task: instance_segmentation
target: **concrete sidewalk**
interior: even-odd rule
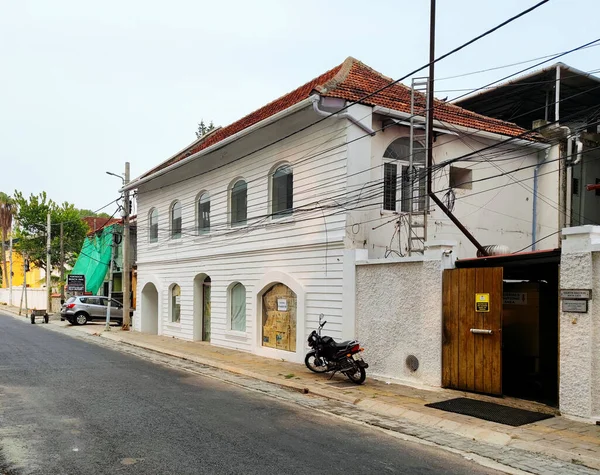
[[[600,426],[573,421],[559,416],[557,410],[543,405],[514,399],[501,399],[442,389],[426,390],[379,381],[368,377],[364,385],[356,386],[340,374],[330,380],[328,375],[318,375],[310,372],[303,365],[260,357],[243,352],[215,347],[203,342],[189,342],[161,336],[122,331],[117,326],[110,332],[103,332],[104,324],[90,324],[83,326],[71,326],[66,322],[53,320],[50,325],[63,327],[69,331],[93,334],[118,342],[150,350],[303,392],[350,404],[369,413],[393,417],[398,421],[407,421],[448,433],[500,447],[510,447],[527,451],[600,470]],[[425,407],[427,403],[440,401],[462,396],[558,415],[553,418],[519,427],[513,427]],[[368,348],[364,356],[368,362]]]

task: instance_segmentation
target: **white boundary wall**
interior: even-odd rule
[[[357,262],[356,271],[356,302],[357,336],[365,351],[365,358],[370,366],[370,374],[376,377],[414,386],[440,386],[442,371],[442,274],[444,269],[453,267],[455,252],[455,242],[442,243],[429,243],[425,256],[397,259],[379,259]],[[419,368],[413,372],[406,366],[406,357],[413,354],[419,361]]]
[[[43,288],[27,288],[27,303],[29,309],[45,309],[47,305],[47,291]],[[18,307],[20,304],[23,287],[13,287],[12,298],[12,305]],[[10,289],[1,288],[0,291],[0,303],[9,304],[9,297]],[[25,303],[23,299],[23,308],[25,307]]]

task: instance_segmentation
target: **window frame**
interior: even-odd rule
[[[245,286],[241,282],[237,281],[230,284],[227,292],[228,300],[227,306],[228,312],[228,327],[229,331],[239,333],[246,333],[248,320],[247,319],[248,315],[247,310],[247,300],[248,292]],[[243,304],[240,308],[240,310],[243,310],[244,324],[243,329],[234,328],[234,316],[237,312],[237,308],[234,309],[234,292],[237,287],[243,289]]]
[[[149,232],[149,243],[153,244],[158,242],[158,234],[159,228],[158,224],[159,216],[158,210],[155,206],[148,212]],[[154,226],[156,231],[156,235],[157,236],[153,237],[153,230]],[[156,223],[153,222],[153,216],[154,212],[156,217]]]
[[[171,240],[181,239],[182,235],[182,206],[180,200],[175,200],[170,206],[169,212],[170,222],[170,232],[169,236]],[[175,207],[178,206],[179,214],[179,231],[177,234],[176,230],[174,213],[175,215]]]
[[[179,284],[175,283],[169,287],[169,323],[174,324],[181,324],[181,288]],[[175,295],[175,290],[178,289],[178,295]],[[179,297],[179,303],[177,303],[176,297]]]
[[[210,234],[211,228],[210,217],[211,209],[211,196],[207,190],[201,192],[197,195],[196,202],[196,231],[198,235],[203,235]],[[208,211],[207,216],[208,226],[202,226],[203,223],[201,215],[201,205],[208,204]],[[207,197],[207,202],[203,203],[201,202],[204,197]]]
[[[384,182],[382,210],[390,212],[396,212],[407,213],[411,211],[408,208],[408,199],[406,196],[407,191],[418,192],[417,198],[413,197],[413,213],[419,213],[428,212],[428,200],[426,187],[427,177],[425,173],[416,180],[408,190],[404,184],[410,176],[408,154],[404,158],[391,157],[386,155],[392,146],[400,141],[407,141],[405,145],[410,151],[410,137],[404,136],[396,138],[390,142],[384,151],[382,158],[384,166],[383,178]],[[386,185],[385,178],[385,164],[396,164],[396,205],[394,210],[389,210],[385,208]],[[423,155],[422,163],[415,163],[413,160],[413,169],[419,174],[426,170],[426,165],[425,146],[417,140],[413,140],[414,144],[418,145]]]
[[[231,185],[228,193],[229,197],[229,223],[231,227],[242,226],[247,225],[248,215],[248,184],[245,179],[240,177],[234,180]],[[234,196],[235,188],[239,183],[243,183],[245,188],[244,207],[245,207],[244,214],[244,219],[234,221],[234,208],[235,206],[236,215],[240,214],[237,207],[238,206],[237,197],[234,201]]]
[[[272,219],[279,219],[291,216],[293,215],[294,199],[294,185],[293,176],[294,178],[293,168],[290,163],[285,162],[283,163],[278,163],[271,171],[269,175],[270,191],[270,207],[269,212]],[[276,179],[286,177],[285,190],[285,195],[286,208],[276,210],[275,206],[279,204],[280,200],[276,198],[277,187],[276,186]],[[285,169],[290,171],[277,178],[276,174]]]

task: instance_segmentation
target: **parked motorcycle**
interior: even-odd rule
[[[308,339],[308,345],[313,349],[306,354],[305,363],[308,369],[316,373],[320,373],[333,372],[332,377],[335,373],[340,372],[344,374],[353,382],[357,384],[362,384],[366,378],[366,369],[368,365],[362,358],[361,353],[365,349],[360,347],[359,342],[355,340],[338,343],[332,338],[328,336],[321,336],[321,331],[327,322],[322,320],[324,315],[322,313],[319,318],[319,325],[318,330],[313,330]]]

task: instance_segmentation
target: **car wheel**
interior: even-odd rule
[[[74,320],[77,325],[85,325],[88,321],[88,315],[82,312],[75,315],[75,319]]]

